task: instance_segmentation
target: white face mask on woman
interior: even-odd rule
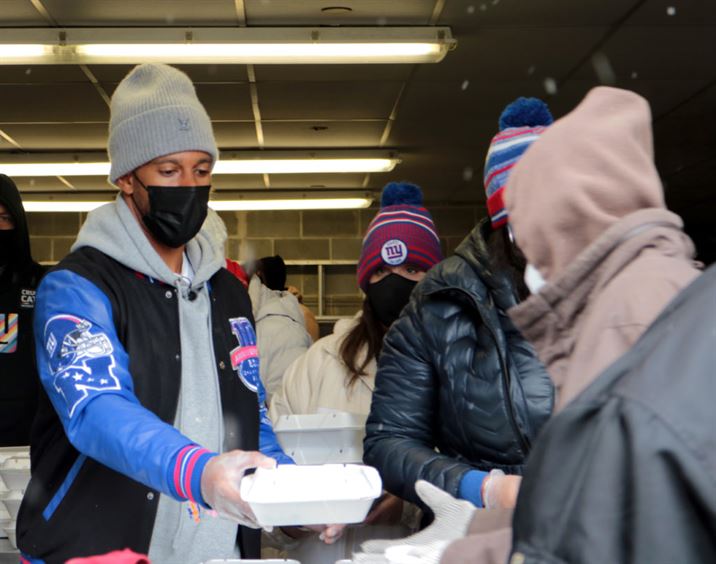
[[[524,280],[531,293],[534,294],[538,293],[542,287],[547,283],[536,267],[528,263],[525,269],[524,276]]]

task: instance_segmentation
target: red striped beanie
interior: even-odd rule
[[[440,241],[430,213],[423,205],[422,190],[416,185],[404,182],[391,182],[384,187],[381,199],[381,209],[369,225],[363,243],[357,270],[359,287],[365,292],[371,275],[382,265],[395,266],[403,264],[410,264],[427,271],[443,259]]]
[[[507,223],[508,215],[503,198],[504,188],[511,170],[527,149],[552,122],[553,118],[546,104],[537,98],[527,98],[521,97],[507,106],[500,116],[499,123],[500,132],[493,137],[486,158],[484,173],[484,183],[487,199],[487,207],[493,229],[497,229]]]

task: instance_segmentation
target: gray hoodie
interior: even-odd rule
[[[212,343],[210,299],[205,283],[225,264],[224,247],[226,232],[221,219],[211,209],[201,231],[186,245],[186,254],[194,274],[191,281],[171,271],[154,249],[120,194],[114,203],[103,206],[90,213],[71,250],[89,246],[106,254],[129,268],[177,288],[182,356],[180,393],[174,426],[191,440],[214,452],[222,452],[224,432],[218,381]],[[238,549],[236,545],[237,525],[202,511],[198,523],[192,517],[187,505],[162,494],[159,503],[149,551],[150,560],[155,563],[197,563],[214,558],[238,558]],[[187,296],[192,289],[197,297],[190,301]]]

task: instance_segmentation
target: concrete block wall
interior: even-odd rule
[[[229,237],[226,250],[229,257],[243,261],[257,257],[279,254],[286,260],[357,261],[360,253],[362,237],[369,223],[377,212],[377,207],[363,210],[225,212],[219,213],[226,224]],[[86,216],[84,213],[32,213],[28,215],[33,253],[36,259],[42,262],[56,262],[67,254]],[[331,265],[325,267],[324,314],[332,316],[353,315],[360,307],[362,298],[356,282],[354,265]],[[449,255],[485,213],[484,208],[473,205],[459,206],[429,206],[437,227],[445,255]],[[290,265],[288,283],[297,287],[302,291],[306,305],[317,311],[318,287],[317,266]]]

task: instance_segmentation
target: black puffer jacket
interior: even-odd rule
[[[552,411],[553,387],[548,375],[529,345],[514,327],[504,312],[518,301],[508,278],[490,270],[483,233],[490,225],[483,222],[460,244],[455,254],[432,269],[414,291],[410,302],[388,333],[380,359],[365,441],[364,462],[379,469],[387,490],[405,499],[417,501],[414,488],[416,479],[424,479],[456,496],[463,474],[473,469],[487,470],[498,468],[514,473],[521,473],[524,460],[537,433]]]

